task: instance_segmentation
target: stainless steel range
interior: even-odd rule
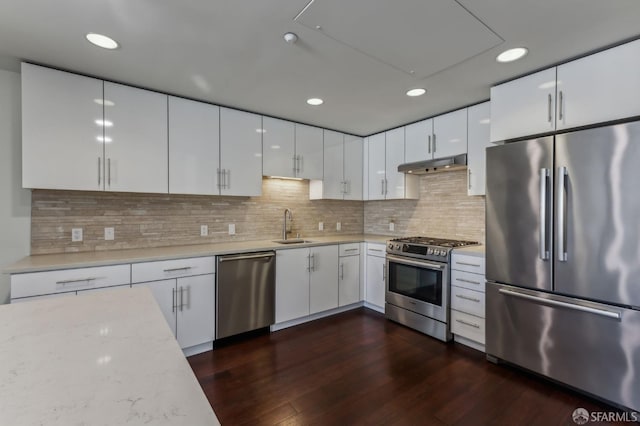
[[[449,286],[450,274],[449,270],[450,254],[453,248],[479,244],[475,242],[432,238],[427,237],[411,237],[394,239],[387,242],[386,269],[386,295],[385,314],[387,318],[444,341],[451,340],[449,322]]]

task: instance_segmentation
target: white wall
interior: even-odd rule
[[[21,189],[21,122],[20,118],[21,104],[20,74],[0,69],[0,271],[9,264],[29,254],[30,250],[30,227],[31,195],[29,190]],[[9,276],[5,274],[0,274],[0,303],[8,303],[10,294]]]

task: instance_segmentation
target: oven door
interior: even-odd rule
[[[386,302],[391,304],[446,323],[448,318],[448,264],[411,259],[387,254],[386,259]]]

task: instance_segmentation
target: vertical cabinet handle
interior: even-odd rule
[[[548,122],[551,123],[552,121],[552,95],[550,94],[548,94]]]
[[[385,179],[381,179],[381,195],[384,195],[385,191],[384,193],[384,187]]]
[[[471,173],[472,173],[470,168],[468,168],[468,189],[470,190],[472,188]]]
[[[343,280],[344,278],[344,264],[341,263],[340,266],[340,279]]]
[[[559,91],[559,103],[558,107],[559,111],[559,120],[563,120],[563,92],[561,91]]]
[[[540,220],[539,249],[539,255],[541,260],[549,260],[549,250],[547,250],[547,242],[546,238],[547,234],[547,218],[546,214],[547,208],[547,187],[549,175],[549,169],[545,168],[539,169],[540,184],[539,216]]]
[[[180,287],[180,311],[183,311],[184,303],[183,298],[184,288],[182,287]]]
[[[557,199],[556,203],[557,207],[557,220],[558,228],[557,243],[558,261],[562,262],[566,262],[568,258],[567,247],[565,238],[566,226],[566,208],[565,203],[566,187],[565,183],[568,176],[567,168],[563,166],[558,168]]]
[[[225,187],[226,189],[230,189],[231,184],[230,175],[231,172],[230,169],[225,169]]]
[[[98,186],[102,185],[101,184],[101,157],[98,157]]]
[[[293,160],[293,171],[294,177],[295,177],[298,171],[297,168],[297,156],[294,155],[292,158]]]
[[[315,270],[315,254],[311,254],[310,256],[311,260],[311,267],[310,267],[312,272],[316,271]]]
[[[309,272],[311,272],[311,255],[310,253],[307,257],[308,262],[306,270]]]
[[[109,157],[108,162],[108,184],[110,187],[111,183],[111,160]]]
[[[437,150],[436,139],[436,135],[434,132],[433,137],[433,150],[434,154],[435,154]]]
[[[383,282],[386,282],[386,264],[383,264],[383,274],[382,279],[383,277]]]
[[[431,151],[431,135],[428,135],[428,152],[430,155]]]
[[[176,290],[174,287],[172,290],[172,312],[175,312],[176,306]]]

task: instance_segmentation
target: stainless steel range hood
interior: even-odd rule
[[[409,163],[402,164],[398,166],[398,172],[414,174],[423,174],[441,172],[465,169],[467,166],[467,154],[461,154],[455,156]]]

